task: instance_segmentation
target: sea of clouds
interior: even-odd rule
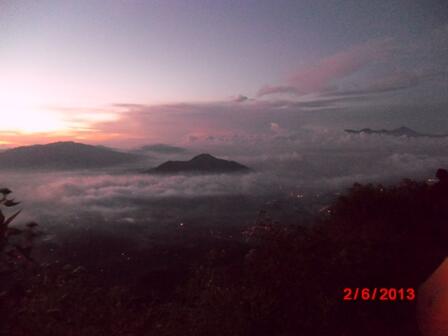
[[[354,182],[371,183],[394,183],[406,177],[424,180],[433,176],[437,168],[448,167],[448,138],[412,138],[362,134],[356,135],[322,129],[304,129],[296,133],[282,132],[274,125],[276,133],[263,136],[228,135],[196,137],[186,148],[186,153],[174,154],[151,153],[151,162],[155,165],[168,159],[185,159],[206,151],[219,157],[238,161],[252,168],[255,172],[242,175],[192,175],[156,176],[128,170],[48,172],[4,172],[0,174],[0,184],[12,189],[24,210],[18,223],[36,219],[49,231],[62,231],[70,228],[117,231],[137,226],[149,232],[184,223],[207,225],[246,224],[256,217],[258,211],[268,203],[280,199],[293,202],[283,212],[291,214],[291,209],[297,209],[299,202],[311,208],[317,194],[333,194],[342,192]]]

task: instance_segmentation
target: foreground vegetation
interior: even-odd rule
[[[190,261],[191,267],[180,273],[175,270],[151,273],[138,283],[117,286],[109,283],[81,267],[50,265],[37,265],[26,258],[20,267],[5,273],[0,291],[1,311],[0,335],[244,335],[419,335],[415,317],[415,302],[347,302],[342,300],[344,288],[371,287],[418,288],[448,254],[448,172],[439,169],[436,184],[406,180],[396,186],[368,185],[355,184],[346,194],[338,198],[312,226],[285,226],[273,223],[266,212],[261,212],[255,225],[240,233],[241,243],[230,243],[212,248],[201,257]],[[2,247],[3,255],[10,235],[2,234]]]

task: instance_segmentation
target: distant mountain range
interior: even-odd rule
[[[132,163],[142,159],[138,155],[120,152],[101,146],[95,146],[72,142],[57,142],[43,145],[36,145],[19,147],[7,150],[0,153],[0,169],[44,169],[57,170],[80,169],[91,169]]]
[[[218,173],[246,173],[252,171],[247,167],[234,161],[229,161],[216,158],[209,154],[201,154],[188,161],[168,161],[155,168],[149,170],[147,173],[158,174],[166,174],[189,173],[215,174]]]
[[[420,133],[412,129],[405,127],[401,127],[396,129],[388,130],[383,129],[379,130],[375,130],[368,128],[366,128],[359,130],[346,129],[345,132],[353,134],[359,134],[363,133],[368,134],[379,134],[391,136],[395,136],[400,137],[400,136],[413,137],[420,137],[441,138],[448,137],[448,134],[439,134],[441,135],[433,134],[426,134]]]

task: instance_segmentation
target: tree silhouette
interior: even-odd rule
[[[38,224],[34,222],[29,222],[23,230],[16,227],[11,227],[12,223],[21,212],[23,210],[18,210],[16,211],[8,217],[5,216],[7,209],[21,204],[13,199],[8,198],[12,192],[9,188],[0,188],[0,260],[0,266],[3,270],[3,272],[14,269],[23,262],[34,262],[31,256],[32,244],[33,240],[36,235],[35,228]]]
[[[448,171],[445,169],[438,169],[436,173],[436,176],[438,180],[442,183],[444,183],[448,182]]]

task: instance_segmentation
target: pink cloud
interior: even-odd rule
[[[258,91],[258,96],[262,96],[272,94],[279,93],[298,94],[299,94],[299,90],[296,88],[297,87],[284,85],[274,86],[267,85],[263,87]]]
[[[291,76],[286,85],[270,86],[266,86],[259,90],[258,95],[260,96],[277,93],[290,93],[299,95],[311,93],[318,93],[330,89],[336,81],[351,75],[372,63],[386,60],[393,48],[392,40],[376,40],[355,46],[322,59],[316,63],[301,68],[298,72]]]

